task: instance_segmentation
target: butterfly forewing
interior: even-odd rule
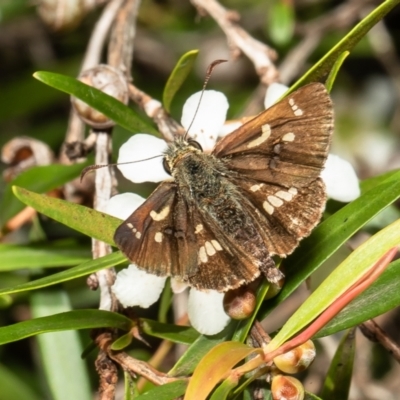
[[[291,94],[280,102],[268,109],[221,140],[216,146],[212,154],[225,160],[229,168],[247,177],[265,182],[280,184],[287,187],[294,186],[298,187],[307,185],[319,176],[327,156],[333,127],[333,114],[331,101],[327,92],[322,84],[315,83],[306,86]]]
[[[160,275],[178,274],[182,271],[178,270],[180,266],[179,257],[182,252],[179,252],[177,240],[173,235],[174,221],[173,216],[177,201],[177,191],[176,184],[171,182],[165,182],[160,185],[157,188],[152,194],[116,231],[114,238],[116,244],[133,263],[153,274]]]

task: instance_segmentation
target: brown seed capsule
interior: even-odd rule
[[[246,286],[242,286],[237,289],[229,291],[225,294],[223,302],[224,309],[227,315],[228,315],[233,319],[245,319],[250,317],[255,308],[256,304],[256,297],[254,291],[250,287]]]
[[[274,358],[274,362],[277,368],[283,372],[290,374],[298,373],[306,369],[313,361],[315,357],[316,353],[315,347],[312,341],[308,339],[308,341],[297,347],[288,352]]]
[[[108,65],[102,64],[85,71],[78,78],[81,82],[94,87],[115,98],[125,104],[127,104],[129,98],[127,81],[124,75],[118,70]],[[110,128],[116,124],[102,113],[96,110],[77,98],[71,97],[72,103],[80,118],[93,128],[100,129]]]
[[[272,378],[271,388],[271,392],[273,400],[304,400],[304,387],[300,381],[293,377],[281,375],[277,375]]]

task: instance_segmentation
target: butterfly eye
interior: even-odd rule
[[[166,172],[171,175],[171,170],[169,165],[165,157],[163,159],[163,167]]]
[[[200,144],[196,141],[192,139],[189,139],[188,142],[189,145],[199,150],[203,151],[203,150]]]

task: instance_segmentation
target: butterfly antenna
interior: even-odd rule
[[[127,162],[119,163],[113,163],[101,165],[92,165],[84,168],[81,173],[80,178],[81,183],[84,177],[85,177],[87,173],[92,171],[95,170],[106,167],[122,165],[130,164],[139,162],[146,161],[160,157],[163,157],[163,155],[159,155],[151,157],[145,159]]]
[[[198,111],[207,85],[210,79],[213,70],[216,66],[220,64],[229,61],[227,60],[219,59],[221,60],[216,60],[211,63],[208,67],[207,69],[205,78],[199,101],[197,105],[197,107],[195,111],[194,116],[184,136],[185,140],[193,124]]]

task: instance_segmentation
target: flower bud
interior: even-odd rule
[[[225,313],[233,319],[239,320],[248,318],[254,310],[256,305],[256,297],[254,291],[250,287],[245,285],[234,290],[229,291],[225,294],[223,302]]]
[[[280,375],[277,375],[272,378],[271,388],[271,392],[273,400],[304,400],[304,387],[300,381],[293,377]]]
[[[274,358],[274,362],[277,368],[283,372],[290,374],[298,373],[306,369],[313,361],[315,357],[316,353],[315,347],[312,341],[308,339],[308,341],[286,353],[285,353]]]
[[[108,65],[101,64],[93,68],[84,71],[78,78],[81,82],[94,87],[115,98],[125,104],[127,104],[129,99],[128,86],[125,76],[118,70]],[[100,129],[104,129],[112,127],[115,123],[102,113],[94,109],[84,102],[72,96],[71,98],[72,103],[80,118],[93,128]]]

